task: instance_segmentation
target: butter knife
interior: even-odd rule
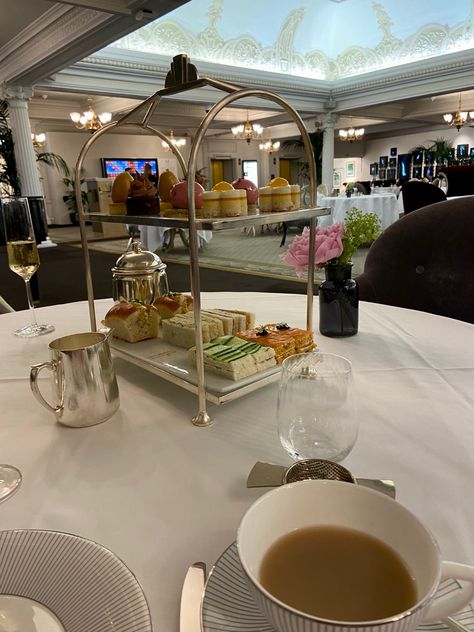
[[[247,479],[247,488],[262,487],[275,487],[283,484],[283,478],[285,473],[288,468],[280,465],[262,462],[257,462],[253,467]],[[395,486],[393,480],[383,479],[378,479],[356,478],[357,484],[379,491],[395,499]]]
[[[201,603],[204,591],[206,576],[206,566],[204,562],[196,562],[189,567],[184,580],[181,596],[180,609],[180,617],[179,628],[180,632],[201,632]]]

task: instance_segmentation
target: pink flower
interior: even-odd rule
[[[315,242],[315,263],[317,267],[323,267],[343,253],[343,246],[342,241],[344,234],[344,224],[339,223],[326,228],[317,228]],[[308,268],[309,250],[309,228],[305,227],[301,235],[295,237],[285,253],[279,257],[286,263],[294,268],[298,277],[302,277]]]
[[[317,267],[323,267],[328,264],[331,260],[340,256],[343,252],[343,246],[342,241],[344,234],[344,224],[340,223],[336,223],[326,228],[317,228],[316,232],[315,249],[315,262]]]

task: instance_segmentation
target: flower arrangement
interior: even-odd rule
[[[363,243],[369,243],[378,237],[381,233],[380,220],[373,212],[365,214],[354,207],[346,215],[345,223],[337,223],[325,228],[317,227],[315,241],[315,264],[318,269],[331,265],[346,265],[351,264],[353,255]],[[298,277],[302,277],[308,268],[309,250],[309,228],[305,227],[302,234],[295,237],[284,254],[280,256],[283,261],[294,268]]]

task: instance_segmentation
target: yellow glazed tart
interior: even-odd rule
[[[300,189],[300,185],[296,184],[294,185],[290,185],[291,199],[292,199],[293,209],[296,210],[300,208],[301,207],[300,194],[301,193]]]
[[[231,190],[220,190],[220,201],[221,215],[226,217],[241,216],[242,198],[242,191],[233,189]]]
[[[259,204],[260,212],[272,212],[272,188],[268,186],[259,188]]]

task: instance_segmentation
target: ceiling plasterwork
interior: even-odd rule
[[[145,26],[115,43],[113,47],[171,56],[183,52],[187,52],[194,61],[202,60],[214,63],[332,81],[474,47],[474,0],[457,0],[448,7],[432,0],[419,0],[415,3],[406,0],[392,1],[352,0],[344,2],[321,0],[301,0],[291,8],[291,3],[276,3],[269,0],[240,0],[237,16],[234,0],[208,0],[207,11],[203,11],[203,1],[194,0],[165,17]],[[252,15],[251,24],[260,26],[261,33],[246,20],[238,17]],[[424,24],[426,16],[432,21]],[[311,29],[311,21],[317,19]]]

